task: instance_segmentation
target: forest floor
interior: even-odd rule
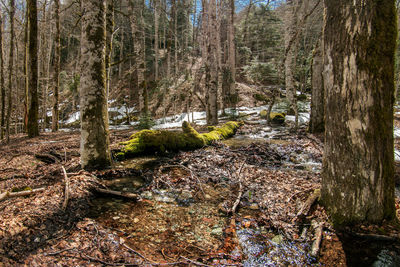
[[[79,163],[79,132],[46,133],[37,138],[29,139],[23,136],[13,136],[9,144],[0,144],[0,193],[7,190],[18,191],[27,188],[45,188],[44,190],[24,197],[8,197],[0,202],[0,266],[26,265],[31,266],[151,266],[167,265],[186,266],[344,266],[395,266],[400,263],[400,231],[396,223],[386,222],[382,225],[359,225],[339,230],[333,228],[323,208],[310,198],[320,186],[320,174],[323,145],[322,136],[309,135],[303,127],[295,134],[286,127],[272,129],[263,125],[247,124],[240,129],[235,138],[193,151],[142,157],[116,163],[112,169],[93,172],[81,171]],[[139,194],[137,201],[97,194],[95,189],[104,187]],[[112,149],[118,149],[118,143],[129,138],[131,129],[111,132]],[[66,180],[61,167],[67,170],[69,181],[69,199],[64,210]],[[272,138],[246,138],[264,131],[275,132]],[[397,213],[400,219],[400,198],[396,196]],[[314,242],[319,236],[322,242]]]

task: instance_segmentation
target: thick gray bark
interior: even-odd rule
[[[109,148],[109,141],[108,118],[106,90],[105,53],[106,35],[105,23],[106,7],[106,0],[84,0],[81,3],[82,19],[81,61],[80,98],[81,134],[81,166],[85,169],[99,169],[109,167],[111,163]]]
[[[380,222],[384,219],[394,218],[394,188],[393,117],[394,81],[394,53],[396,45],[396,12],[394,0],[381,1],[377,0],[354,1],[346,0],[336,1],[326,0],[324,37],[325,57],[324,82],[326,95],[325,150],[323,163],[322,200],[335,224],[347,224],[365,221],[372,222]]]
[[[309,133],[323,133],[325,128],[324,127],[324,119],[325,115],[324,110],[324,104],[325,100],[324,97],[323,74],[323,50],[322,46],[319,41],[315,48],[313,53],[311,81],[312,88],[311,109],[309,128]]]

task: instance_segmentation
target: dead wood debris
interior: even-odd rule
[[[62,207],[64,211],[66,210],[68,203],[69,198],[70,184],[68,176],[64,167],[63,166],[61,167],[64,175],[65,183],[65,187],[64,200],[63,205]]]
[[[3,193],[0,194],[0,201],[4,200],[4,199],[16,197],[26,196],[40,192],[45,191],[45,188],[38,188],[36,189],[32,189],[19,192],[13,192],[7,191]]]

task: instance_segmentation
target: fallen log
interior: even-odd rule
[[[96,187],[96,192],[109,195],[126,198],[131,199],[135,199],[135,200],[139,198],[139,195],[134,193],[126,192],[116,191],[107,189],[97,188]]]
[[[118,160],[122,160],[126,158],[133,157],[145,153],[149,154],[154,153],[175,152],[185,150],[194,150],[209,145],[214,141],[226,139],[234,135],[239,127],[243,125],[243,122],[235,122],[231,121],[226,123],[220,127],[216,128],[209,132],[201,134],[196,131],[186,120],[182,125],[182,132],[162,130],[143,130],[132,135],[128,141],[120,143],[124,146],[121,151],[115,155]]]
[[[36,188],[38,189],[33,189],[17,192],[13,192],[7,191],[0,194],[0,201],[1,201],[8,198],[17,197],[26,196],[40,192],[44,191],[46,189],[44,188]]]

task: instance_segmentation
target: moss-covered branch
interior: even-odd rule
[[[231,121],[226,123],[220,127],[214,128],[210,132],[201,134],[196,131],[186,120],[182,125],[182,132],[161,130],[143,130],[134,134],[130,138],[130,140],[122,143],[124,146],[120,152],[116,154],[117,159],[121,160],[125,158],[133,157],[142,154],[149,154],[159,152],[172,151],[191,150],[203,147],[203,146],[211,144],[213,141],[226,139],[234,135],[239,127],[243,125],[243,122],[235,122]]]

